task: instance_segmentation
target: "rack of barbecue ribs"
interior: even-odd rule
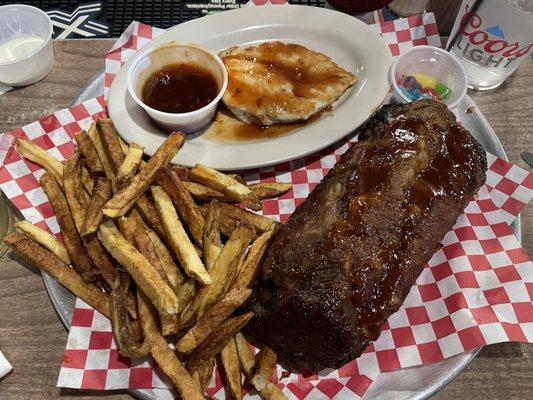
[[[458,125],[454,116],[442,103],[425,100],[408,104],[385,106],[359,131],[359,141],[350,148],[310,195],[295,211],[273,240],[260,270],[250,306],[255,314],[246,330],[257,343],[269,346],[277,353],[282,364],[292,369],[318,370],[324,367],[336,368],[359,356],[366,347],[379,336],[380,329],[390,315],[398,310],[418,276],[471,198],[485,181],[486,159],[484,150],[468,131]]]

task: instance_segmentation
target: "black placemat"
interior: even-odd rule
[[[94,1],[90,2],[66,0],[18,0],[17,3],[33,5],[49,12],[53,20],[57,21],[59,25],[66,25],[72,27],[61,37],[75,38],[90,37],[118,37],[130,23],[134,20],[162,28],[167,28],[183,22],[197,18],[206,14],[207,10],[204,6],[209,3],[208,9],[212,12],[239,7],[246,4],[249,0],[205,0],[201,1],[195,0],[132,0]],[[290,4],[302,4],[306,5],[324,7],[325,0],[290,0]],[[65,28],[56,25],[54,32],[56,37],[60,35]],[[0,0],[0,5],[13,4],[13,2]],[[81,18],[85,17],[84,21],[80,22]],[[75,25],[75,29],[71,28]]]

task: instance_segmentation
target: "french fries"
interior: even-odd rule
[[[263,206],[261,201],[257,197],[249,188],[230,176],[221,173],[215,170],[199,164],[198,164],[189,171],[189,178],[194,181],[198,182],[217,190],[242,203],[247,207],[253,210],[261,210]]]
[[[42,165],[47,171],[41,178],[41,184],[54,209],[64,242],[25,221],[16,224],[20,231],[7,236],[6,241],[14,250],[62,283],[74,293],[111,320],[119,352],[124,356],[136,358],[151,354],[184,399],[200,399],[212,376],[215,359],[219,359],[225,373],[229,397],[242,400],[243,392],[241,378],[242,370],[264,399],[284,399],[282,392],[269,379],[276,357],[269,349],[263,349],[256,361],[240,349],[246,341],[239,332],[252,317],[252,313],[239,314],[238,309],[252,294],[251,285],[269,242],[279,224],[272,220],[239,208],[230,203],[241,202],[249,208],[261,209],[259,198],[280,195],[291,185],[272,183],[247,185],[242,176],[222,173],[200,165],[191,170],[167,165],[184,141],[181,134],[173,132],[148,161],[142,161],[143,149],[135,144],[128,146],[121,140],[109,119],[100,119],[86,132],[76,133],[77,151],[62,164],[31,142],[20,139],[16,143],[20,154]],[[170,334],[177,351],[172,350],[164,338]],[[208,205],[197,204],[194,200],[209,201]]]
[[[235,339],[239,358],[242,369],[246,376],[250,379],[253,375],[256,362],[248,343],[242,334],[243,333],[237,333]],[[262,398],[266,400],[287,400],[287,398],[279,388],[274,383],[269,381],[262,390],[258,390]]]
[[[168,279],[164,269],[160,258],[156,252],[156,250],[147,232],[141,229],[136,233],[135,240],[138,248],[142,255],[143,254],[156,270],[166,283],[168,283]],[[167,336],[171,334],[176,333],[178,329],[177,318],[177,314],[170,314],[159,311],[159,316],[161,327],[161,332],[163,336]]]
[[[116,175],[112,165],[112,162],[109,158],[104,147],[105,147],[95,122],[89,130],[89,136],[92,140],[99,156],[104,166],[105,174],[111,183],[112,192],[116,192],[121,187],[117,188]],[[142,193],[135,203],[135,208],[150,227],[155,230],[160,237],[164,238],[164,232],[161,226],[161,222],[154,206],[151,201]],[[129,147],[126,145],[118,138],[122,151],[126,153],[129,151]],[[130,179],[129,175],[126,181],[124,177],[119,181],[119,185],[126,185]]]
[[[86,131],[81,131],[75,135],[75,139],[77,143],[80,150],[85,158],[87,167],[90,172],[93,176],[101,176],[105,174],[104,168],[96,150],[91,140],[88,135]]]
[[[64,165],[63,178],[65,193],[65,197],[70,207],[70,210],[78,232],[81,232],[87,207],[90,200],[87,193],[84,188],[81,179],[81,164],[80,153],[76,152],[73,156],[68,159]]]
[[[141,218],[134,215],[127,217],[122,217],[117,220],[118,222],[119,229],[122,234],[128,242],[134,245],[136,242],[135,237],[138,229],[145,228],[141,222]]]
[[[136,239],[138,235],[138,232],[144,231],[149,232],[149,229],[146,225],[142,219],[134,209],[128,217],[122,217],[118,219],[120,231],[124,236],[128,242],[133,244],[138,247]],[[135,316],[136,307],[130,307],[129,309],[131,316]],[[135,302],[130,301],[130,305]],[[181,308],[178,304],[178,309],[182,309]],[[134,311],[134,313],[131,312]]]
[[[116,271],[112,261],[108,254],[104,249],[102,245],[98,239],[95,235],[91,235],[90,237],[81,238],[86,248],[88,253],[96,268],[98,269],[104,280],[111,288],[116,278]]]
[[[168,284],[168,279],[164,270],[160,259],[156,252],[155,248],[151,240],[146,231],[137,227],[134,238],[137,248],[141,253],[150,263],[158,273],[164,281]]]
[[[242,333],[237,333],[235,336],[235,341],[238,352],[239,358],[241,365],[243,371],[249,379],[253,374],[255,366],[255,359],[253,354],[246,339],[245,338]]]
[[[110,318],[109,301],[109,297],[93,284],[85,282],[80,275],[57,257],[51,252],[34,242],[22,233],[14,232],[4,238],[5,243],[6,243],[40,269],[48,274],[61,283],[77,296],[90,305],[103,315]]]
[[[212,377],[215,363],[215,359],[214,357],[201,364],[192,374],[194,380],[200,388],[203,393],[208,385]]]
[[[204,227],[204,218],[197,208],[197,206],[181,180],[169,167],[167,167],[162,169],[159,175],[159,183],[160,185],[170,197],[181,219],[185,222],[195,241],[198,246],[202,246]]]
[[[83,186],[87,192],[88,193],[92,193],[94,186],[94,182],[85,166],[82,166],[81,173],[81,177]]]
[[[212,188],[197,182],[189,181],[183,181],[183,184],[192,196],[194,198],[198,200],[208,201],[215,200],[233,202],[235,200],[221,192]]]
[[[229,176],[231,178],[244,185],[246,185],[246,181],[245,180],[241,175],[233,173],[228,174],[226,175]]]
[[[142,293],[138,293],[139,314],[144,335],[149,344],[151,354],[163,372],[172,380],[182,399],[193,400],[205,400],[198,387],[190,375],[178,359],[175,354],[159,331],[154,311],[147,297]]]
[[[64,167],[63,177],[65,192],[65,196],[70,207],[70,210],[78,232],[81,233],[86,214],[86,210],[88,206],[89,200],[88,196],[82,184],[81,177],[81,164],[80,153],[76,152],[73,156],[68,159]],[[88,254],[94,265],[100,272],[104,279],[110,286],[114,284],[116,272],[112,262],[108,255],[103,248],[101,244],[95,236],[84,236],[82,241]]]
[[[41,245],[47,249],[60,259],[65,264],[70,264],[70,259],[67,251],[62,242],[59,241],[55,236],[28,222],[24,220],[15,222],[15,227],[22,231],[24,234],[37,243]]]
[[[245,222],[253,226],[258,233],[263,233],[280,225],[279,223],[271,219],[234,206],[233,205],[221,202],[220,205],[220,231],[228,238],[240,222]],[[202,205],[198,207],[203,216],[207,216],[207,206]]]
[[[238,273],[243,267],[244,262],[247,255],[247,251],[245,249],[244,253],[243,251],[236,261],[233,268],[230,271],[227,277],[225,284],[224,283],[223,293],[226,293],[234,284],[234,282]]]
[[[115,164],[120,168],[123,164],[124,156],[121,156],[118,148],[120,147],[123,154],[128,154],[129,148],[118,136],[114,129],[108,129],[108,121],[102,125],[106,131],[106,135],[101,134],[95,123],[91,126],[88,134],[92,141],[103,164],[106,176],[110,179],[113,192],[123,188],[122,185],[126,186],[134,178],[131,176],[120,178],[118,184],[116,180]],[[157,211],[149,199],[142,193],[135,203],[135,207],[142,217],[151,228],[156,231],[159,236],[163,238],[165,237]],[[139,155],[136,148],[131,156],[134,160],[130,160],[123,168],[128,169],[132,168],[135,160]],[[137,146],[132,143],[134,149]],[[113,159],[109,157],[110,152]],[[142,159],[140,163],[142,166]]]
[[[232,398],[236,400],[242,400],[242,394],[241,371],[239,363],[238,352],[235,340],[236,339],[232,338],[221,351],[220,356]]]
[[[40,178],[40,183],[52,206],[55,212],[58,224],[60,226],[65,246],[74,267],[80,274],[84,280],[88,282],[93,280],[98,273],[80,237],[78,232],[66,198],[54,177],[47,172]]]
[[[191,304],[197,293],[194,279],[187,279],[182,285],[178,294],[178,310],[185,310]],[[181,314],[178,320],[179,327],[183,327],[185,325],[183,324],[189,321],[183,318],[183,313]]]
[[[258,237],[250,247],[245,259],[239,270],[236,273],[236,278],[232,285],[235,288],[246,288],[250,286],[254,278],[268,244],[276,229],[271,229]]]
[[[221,203],[221,220],[227,219],[231,219],[237,222],[246,222],[252,226],[260,233],[266,232],[274,227],[280,225],[276,221],[237,207],[225,203]]]
[[[138,168],[142,159],[143,152],[144,148],[140,146],[135,143],[132,143],[128,150],[123,162],[118,169],[116,177],[116,185],[118,189],[122,189],[130,183]]]
[[[112,166],[111,162],[108,157],[106,153],[102,139],[95,121],[88,130],[87,134],[91,141],[98,155],[98,157],[102,165],[104,171],[107,178],[114,182],[115,177],[115,173]]]
[[[116,177],[116,173],[122,164],[125,156],[128,152],[129,148],[118,136],[114,127],[109,127],[109,120],[98,124],[102,129],[98,128],[95,122],[89,130],[88,135],[93,143],[104,168],[106,176],[110,179],[113,192],[115,192],[121,187],[117,187]],[[140,213],[142,217],[160,236],[164,236],[164,232],[162,231],[161,224],[154,206],[142,193],[135,203],[136,208]],[[122,178],[118,185],[126,185],[130,177]],[[130,161],[125,167],[131,167]]]
[[[193,198],[204,201],[217,200],[223,202],[235,202],[237,201],[221,192],[199,183],[190,181],[183,181],[183,184],[191,194]],[[283,194],[292,188],[292,184],[288,183],[275,182],[271,183],[257,183],[248,185],[249,189],[260,199],[277,197]]]
[[[177,213],[169,196],[164,190],[157,186],[152,186],[152,194],[170,245],[172,249],[177,256],[186,273],[191,277],[196,279],[203,284],[207,285],[211,284],[211,278],[209,274],[206,270],[199,256],[193,246],[178,217]]]
[[[233,336],[241,330],[251,318],[254,314],[250,312],[239,316],[228,319],[199,346],[195,350],[189,357],[186,365],[189,371],[194,371],[200,367],[200,365],[216,355],[223,349]]]
[[[122,356],[134,358],[142,357],[148,354],[150,350],[149,348],[148,341],[143,340],[140,344],[136,337],[138,335],[134,331],[134,327],[129,320],[127,308],[127,301],[129,295],[130,279],[130,275],[120,272],[117,277],[117,281],[110,295],[111,300],[110,304],[111,320],[116,341],[117,341],[119,352]]]
[[[182,181],[188,181],[188,177],[189,169],[185,167],[179,166],[172,166],[171,168],[177,175]]]
[[[137,284],[150,299],[158,310],[163,313],[174,314],[178,312],[177,303],[177,297],[169,286],[161,277],[145,257],[130,243],[125,238],[118,230],[112,221],[107,221],[100,225],[97,234],[99,239],[106,249],[128,272],[133,278]]]
[[[130,209],[133,204],[152,183],[160,169],[166,165],[174,156],[183,142],[183,135],[180,133],[171,133],[150,159],[133,178],[130,185],[121,190],[112,197],[106,204],[102,213],[110,218],[116,218],[124,215]]]
[[[40,165],[55,178],[59,185],[63,187],[63,164],[44,150],[29,140],[18,138],[15,145],[18,152],[24,157]]]
[[[124,160],[125,156],[118,134],[113,126],[112,121],[108,118],[100,118],[96,123],[99,130],[100,135],[104,149],[114,171],[116,174]]]
[[[176,346],[177,350],[185,354],[189,354],[209,336],[214,331],[241,305],[247,300],[251,293],[250,289],[234,289],[227,293],[224,298],[207,311],[193,327],[189,329],[185,335],[180,339]]]
[[[277,385],[270,381],[268,381],[264,389],[260,392],[261,397],[266,400],[288,400],[281,390]]]
[[[289,191],[292,187],[292,183],[276,182],[265,182],[261,183],[250,184],[249,187],[259,199],[262,199],[278,197]]]
[[[166,240],[166,235],[161,221],[157,210],[155,206],[148,198],[144,193],[139,198],[135,204],[136,209],[142,218],[150,228],[154,230],[162,239]]]
[[[218,223],[220,231],[225,237],[229,237],[231,234],[235,229],[239,223],[238,221],[224,214],[222,214],[219,219]],[[204,206],[200,206],[200,210],[202,214],[206,215],[208,211],[206,207]]]
[[[256,362],[257,366],[253,375],[250,380],[250,381],[258,391],[264,390],[267,384],[270,380],[270,376],[271,376],[276,365],[277,357],[275,353],[269,348],[265,346],[259,352],[256,357]]]
[[[212,279],[211,285],[201,288],[190,309],[191,310],[187,310],[193,317],[195,314],[200,316],[218,300],[223,295],[229,278],[232,274],[232,270],[247,247],[252,238],[253,230],[249,225],[241,224],[234,231],[224,246],[219,256],[213,266],[210,272]]]
[[[171,255],[166,247],[159,237],[154,231],[148,230],[147,233],[151,241],[156,253],[160,257],[161,265],[165,273],[168,280],[169,284],[176,294],[179,294],[181,285],[184,281],[184,278],[177,266],[174,262]]]
[[[104,205],[109,199],[112,193],[111,188],[111,183],[109,179],[100,176],[97,180],[89,202],[81,228],[80,233],[82,237],[95,233],[103,218],[102,209]]]
[[[204,228],[203,241],[203,248],[207,272],[211,270],[222,249],[222,245],[220,235],[219,218],[220,220],[220,209],[218,204],[216,201],[212,201],[209,205]]]

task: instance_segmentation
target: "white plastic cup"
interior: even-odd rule
[[[54,57],[52,41],[52,36],[53,30],[52,23],[48,15],[43,11],[35,7],[17,4],[13,5],[0,6],[0,44],[17,36],[28,35],[38,37],[44,41],[39,47],[23,57],[10,61],[0,62],[0,82],[12,86],[25,86],[36,82],[47,76],[52,70],[54,63]]]
[[[136,55],[129,66],[127,77],[127,86],[129,94],[138,106],[142,107],[151,118],[159,125],[169,131],[181,131],[185,133],[191,133],[196,132],[207,126],[215,116],[218,104],[226,89],[228,80],[227,71],[223,63],[217,55],[210,51],[195,45],[186,45],[170,42],[150,49]],[[157,110],[145,104],[142,100],[142,89],[148,78],[156,71],[164,66],[179,63],[200,65],[212,74],[217,83],[219,91],[216,97],[208,104],[200,109],[184,113],[170,113]]]
[[[393,100],[404,103],[413,101],[403,93],[398,86],[397,81],[400,75],[407,76],[417,73],[425,74],[436,79],[436,81],[445,85],[452,91],[451,97],[444,101],[451,110],[457,106],[467,93],[468,79],[464,68],[454,55],[438,47],[423,45],[419,45],[411,48],[396,58],[391,68],[390,77],[393,88]]]

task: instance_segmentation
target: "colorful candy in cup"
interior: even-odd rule
[[[435,87],[437,83],[436,79],[427,75],[419,73],[413,73],[412,75],[415,80],[423,87],[421,88],[431,88],[431,89],[435,88]]]
[[[430,99],[444,101],[450,98],[452,93],[450,88],[449,88],[444,84],[438,81],[433,77],[420,73],[415,72],[408,76],[400,75],[397,80],[397,83],[400,90],[409,100]]]
[[[450,88],[449,88],[445,85],[441,83],[438,83],[435,87],[435,91],[439,98],[443,100],[445,100],[449,99],[452,93]]]

